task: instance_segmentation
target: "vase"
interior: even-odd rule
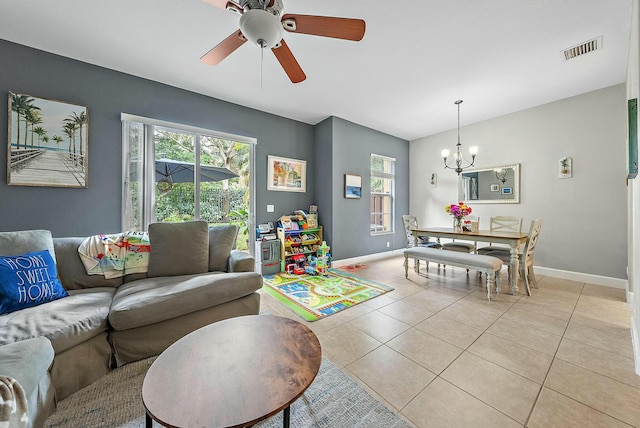
[[[454,217],[454,232],[462,232],[463,230],[463,226],[462,226],[464,218],[465,217]]]

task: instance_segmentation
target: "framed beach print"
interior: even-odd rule
[[[8,101],[7,184],[12,185],[81,188],[88,187],[87,177],[88,157],[88,107],[63,102],[39,98],[30,95],[9,92]]]
[[[267,190],[297,192],[306,192],[306,161],[268,155],[268,167]]]
[[[345,198],[352,199],[360,199],[362,190],[362,177],[358,175],[345,174]]]

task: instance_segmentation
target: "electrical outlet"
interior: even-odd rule
[[[389,248],[390,246],[390,242],[386,242],[386,247]]]

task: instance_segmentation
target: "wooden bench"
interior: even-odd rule
[[[475,270],[486,274],[487,282],[487,298],[491,301],[491,290],[495,282],[496,293],[500,293],[500,272],[503,263],[501,259],[491,256],[474,254],[423,247],[413,247],[404,250],[404,257],[405,277],[408,277],[408,259],[413,258],[415,262],[415,271],[419,274],[420,259],[427,263],[427,272],[429,262]]]

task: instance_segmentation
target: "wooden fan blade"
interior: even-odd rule
[[[248,40],[243,35],[240,30],[237,30],[203,56],[199,59],[204,63],[210,65],[216,65],[218,64],[242,45]]]
[[[242,11],[242,9],[235,1],[227,0],[202,0],[205,2],[219,8],[224,9],[228,9],[230,5],[232,7],[231,8]]]
[[[272,48],[274,54],[288,76],[293,84],[299,83],[305,80],[306,76],[293,54],[284,40],[281,40],[281,46]]]
[[[366,26],[365,20],[358,19],[331,17],[307,15],[289,14],[285,14],[282,19],[284,29],[291,32],[322,36],[355,41],[360,41],[364,37]]]

